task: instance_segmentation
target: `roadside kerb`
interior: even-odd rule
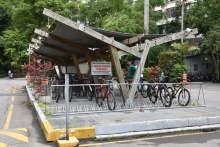
[[[37,100],[35,100],[35,99],[27,85],[26,84],[27,93],[28,91],[29,100],[31,104],[34,108],[36,112],[38,120],[39,123],[47,141],[56,141],[59,136],[61,135],[65,135],[66,131],[66,129],[65,128],[61,129],[53,129],[53,128],[49,122],[46,118],[46,117],[39,106]],[[87,138],[91,138],[95,137],[95,128],[93,127],[85,127],[81,128],[70,128],[69,131],[69,136],[71,137],[75,137],[79,139]]]
[[[136,132],[130,132],[118,134],[102,135],[96,135],[96,139],[101,140],[107,138],[121,138],[133,136],[151,135],[158,134],[172,133],[176,133],[186,131],[196,131],[203,130],[218,129],[220,128],[220,124],[215,124],[217,125],[213,125],[197,126],[193,127],[177,128],[171,129],[155,130],[146,131]]]
[[[159,120],[144,122],[125,123],[121,124],[104,126],[95,126],[95,132],[96,136],[103,135],[114,134],[118,134],[130,132],[139,132],[157,130],[170,129],[191,127],[202,126],[209,126],[213,125],[220,124],[220,116],[216,117],[207,117],[195,118],[177,119],[167,119]]]

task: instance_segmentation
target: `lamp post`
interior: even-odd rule
[[[183,20],[184,18],[184,0],[182,0],[181,5],[182,3],[181,16],[181,32],[183,32],[184,26]],[[181,37],[181,43],[183,43],[183,37]]]
[[[149,0],[144,0],[144,34],[149,34]]]

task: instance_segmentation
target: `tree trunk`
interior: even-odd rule
[[[214,65],[213,69],[214,77],[213,76],[214,79],[213,80],[214,82],[218,80],[219,80],[219,72],[218,69],[219,71],[218,62],[218,57],[217,59],[218,53],[216,57],[214,53],[211,53],[213,60],[213,65]]]
[[[216,79],[219,83],[219,56],[217,51],[216,58]]]

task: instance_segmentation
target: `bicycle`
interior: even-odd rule
[[[168,107],[170,107],[172,103],[172,99],[170,93],[167,88],[166,84],[149,84],[147,90],[148,96],[150,100],[154,105],[159,97],[161,101],[163,105],[163,106]],[[149,83],[154,83],[154,81],[150,80],[149,79]],[[163,82],[162,80],[161,82]]]
[[[91,101],[92,101],[92,99],[94,95],[95,91],[94,93],[95,89],[94,86],[89,85],[84,87],[85,93],[87,97],[88,100]],[[84,76],[83,81],[84,84],[88,84],[95,83],[91,80],[89,80],[88,76]]]
[[[59,78],[56,85],[57,85],[55,88],[55,92],[56,90],[55,95],[56,102],[57,104],[61,96],[62,93],[63,97],[65,97],[64,94],[65,87],[63,86],[58,86],[60,85],[64,85],[65,84],[65,80],[64,77],[60,77],[60,80]]]
[[[100,108],[101,105],[102,107],[102,105],[105,100],[106,99],[107,99],[107,103],[109,111],[110,110],[114,110],[116,106],[116,102],[114,93],[112,92],[110,82],[111,84],[112,80],[106,80],[104,78],[100,77],[98,79],[100,84],[102,84],[103,84],[105,80],[107,82],[107,85],[102,86],[104,85],[102,85],[98,88],[96,88],[96,102]]]
[[[168,90],[171,94],[172,99],[176,98],[177,94],[178,96],[178,104],[181,106],[187,106],[189,104],[191,97],[189,90],[184,87],[185,85],[184,83],[181,83],[177,84],[172,84],[172,87],[169,87],[167,88]]]
[[[147,85],[143,83],[145,82],[143,81],[147,81],[143,78],[140,78],[139,83],[137,87],[138,90],[144,98],[147,98],[148,94],[147,93]]]

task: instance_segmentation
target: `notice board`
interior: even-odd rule
[[[91,62],[91,74],[94,75],[112,75],[112,66],[111,62],[105,62],[101,61],[103,62]]]

